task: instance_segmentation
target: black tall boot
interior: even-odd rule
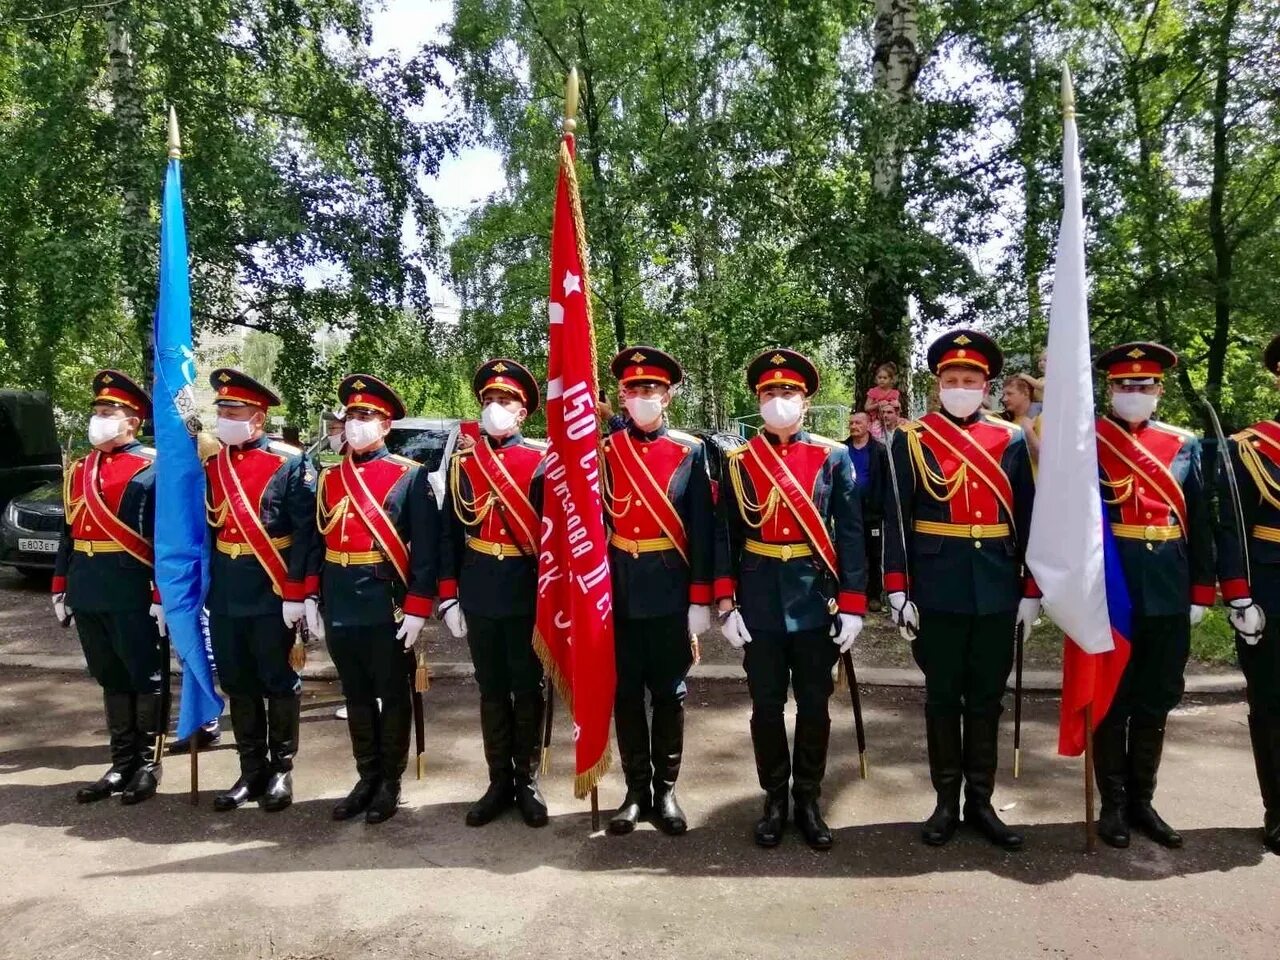
[[[960,822],[960,798],[963,775],[963,753],[960,715],[956,713],[931,711],[926,708],[926,733],[931,781],[937,797],[935,809],[922,825],[921,834],[924,843],[931,846],[944,846],[953,836]]]
[[[817,850],[829,850],[833,841],[831,832],[821,815],[818,804],[828,751],[830,731],[830,717],[810,716],[797,713],[793,759],[793,784],[794,816],[797,827],[809,846]]]
[[[76,798],[79,803],[96,802],[123,791],[133,776],[137,765],[137,754],[135,744],[135,695],[131,693],[112,693],[104,691],[103,699],[110,746],[111,766],[98,780],[77,790]]]
[[[548,821],[547,807],[538,787],[538,777],[543,728],[544,698],[540,691],[515,694],[513,700],[514,729],[512,754],[514,773],[515,802],[526,825],[533,827],[544,827]]]
[[[643,697],[622,699],[615,704],[614,724],[626,789],[624,800],[608,823],[608,830],[611,834],[620,835],[631,833],[639,821],[648,817],[652,809],[652,771],[649,730],[644,701]]]
[[[401,785],[401,777],[407,765],[412,722],[411,702],[407,697],[402,700],[388,701],[384,699],[380,727],[380,752],[382,767],[382,779],[366,812],[366,822],[373,824],[381,823],[395,815],[398,809]]]
[[[781,715],[758,717],[753,713],[751,720],[751,734],[759,781],[765,792],[763,815],[757,823],[754,832],[755,843],[763,847],[776,847],[784,834],[789,812],[788,788],[791,772],[791,761],[784,720]]]
[[[292,772],[294,759],[299,746],[300,712],[300,697],[296,695],[288,697],[267,699],[267,713],[271,767],[262,805],[264,810],[271,812],[282,811],[292,804]]]
[[[1126,718],[1121,715],[1104,719],[1093,734],[1093,764],[1101,800],[1097,832],[1099,837],[1110,846],[1123,849],[1130,845],[1130,831],[1128,821]]]
[[[684,734],[684,713],[683,702],[678,700],[654,701],[653,708],[651,740],[651,754],[653,766],[653,812],[657,825],[664,833],[674,836],[687,832],[687,821],[675,795],[675,786],[682,762]]]
[[[137,765],[133,775],[121,795],[121,804],[132,805],[145,801],[155,794],[162,775],[161,764],[157,752],[157,746],[165,725],[163,696],[158,693],[143,693],[136,696],[136,722],[134,743],[137,757]]]
[[[1130,719],[1129,746],[1128,818],[1131,826],[1154,841],[1170,849],[1180,848],[1183,844],[1183,837],[1162,819],[1152,805],[1162,753],[1165,733],[1164,718],[1139,717],[1135,716]]]
[[[267,753],[268,731],[267,715],[261,698],[254,696],[231,696],[229,706],[229,711],[240,767],[240,776],[228,790],[215,796],[213,806],[216,811],[224,812],[234,810],[249,802],[257,801],[263,795],[268,779]]]
[[[509,699],[504,695],[500,697],[482,698],[480,708],[482,739],[489,777],[489,784],[485,794],[467,810],[465,821],[468,826],[477,827],[488,824],[513,804],[514,796],[512,763],[513,709]]]
[[[381,779],[381,762],[379,740],[380,715],[375,701],[347,701],[347,724],[359,779],[346,798],[336,804],[332,811],[333,819],[341,821],[349,819],[365,811],[370,805]]]
[[[999,717],[966,714],[964,718],[963,743],[965,790],[964,821],[972,826],[992,843],[1007,850],[1019,850],[1023,844],[1023,836],[1002,823],[991,803],[994,790],[998,753]]]
[[[1264,808],[1264,822],[1263,837],[1265,846],[1274,853],[1280,854],[1280,725],[1275,718],[1267,718],[1261,715],[1251,714],[1249,719],[1251,739]]]

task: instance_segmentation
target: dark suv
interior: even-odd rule
[[[58,445],[51,406],[46,394],[3,389],[0,393],[0,564],[13,566],[29,576],[44,576],[52,570],[62,528],[62,456]]]

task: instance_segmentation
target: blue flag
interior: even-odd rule
[[[182,202],[180,160],[169,159],[162,202],[159,300],[155,318],[155,342],[153,402],[157,456],[156,473],[155,575],[173,647],[184,668],[177,732],[179,739],[191,736],[200,726],[220,716],[223,703],[216,690],[206,645],[204,603],[208,585],[208,542],[204,503],[204,475],[197,448],[198,421],[193,386],[196,370],[191,319],[188,255]]]

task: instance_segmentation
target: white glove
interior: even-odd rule
[[[414,645],[426,622],[425,618],[406,613],[395,638],[402,640],[405,650],[411,649]]]
[[[837,644],[841,654],[848,652],[852,647],[863,627],[863,618],[858,615],[839,613],[832,629],[833,635],[833,642]]]
[[[1265,629],[1265,615],[1261,607],[1254,603],[1251,598],[1243,598],[1231,602],[1231,609],[1227,616],[1233,628],[1248,645],[1257,645]]]
[[[1016,618],[1016,626],[1022,629],[1024,639],[1029,639],[1032,627],[1041,614],[1042,602],[1039,598],[1027,597],[1020,600]]]
[[[1190,625],[1194,627],[1200,623],[1203,619],[1207,608],[1201,605],[1192,604],[1189,611]]]
[[[299,621],[303,619],[305,615],[305,606],[304,602],[292,601],[285,600],[282,604],[282,616],[284,624],[290,629],[295,628]]]
[[[65,599],[65,592],[59,592],[52,595],[52,603],[56,616],[60,623],[65,623],[68,625],[74,623],[74,613],[66,606]]]
[[[900,633],[907,639],[912,639],[919,630],[919,618],[918,609],[915,604],[907,599],[905,592],[897,591],[888,594],[892,622],[899,627]]]
[[[312,636],[321,641],[325,640],[325,630],[323,620],[321,616],[317,599],[308,597],[304,602],[304,614],[308,630]]]
[[[149,609],[149,615],[155,620],[160,636],[167,636],[167,627],[166,620],[163,608],[160,604],[152,603]]]
[[[442,617],[446,627],[455,639],[461,639],[467,636],[468,628],[464,613],[458,600],[446,601],[442,612]]]
[[[710,606],[692,603],[688,610],[687,621],[689,635],[698,636],[707,632],[711,626]]]
[[[735,649],[739,649],[752,640],[739,611],[735,609],[730,614],[721,628],[724,636]]]

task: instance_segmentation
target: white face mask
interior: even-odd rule
[[[803,399],[792,397],[774,397],[764,402],[760,407],[760,412],[767,426],[776,430],[787,430],[799,422],[803,414]]]
[[[340,453],[344,442],[344,437],[343,433],[329,434],[327,440],[329,448],[333,453]]]
[[[1112,409],[1117,417],[1129,424],[1140,424],[1151,418],[1156,409],[1159,397],[1153,394],[1116,392],[1112,395],[1111,400]]]
[[[484,406],[481,416],[481,423],[485,433],[496,439],[501,439],[513,433],[518,426],[518,414],[507,409],[497,402],[490,402]]]
[[[958,388],[945,388],[940,390],[940,402],[944,409],[956,419],[967,419],[981,407],[986,392],[980,389]]]
[[[348,447],[357,452],[361,452],[377,444],[383,437],[380,421],[374,420],[367,421],[351,419],[345,422],[344,432]]]
[[[228,446],[236,446],[247,442],[253,437],[254,429],[252,421],[242,421],[218,416],[215,426],[215,434],[222,443]]]
[[[633,396],[625,399],[625,406],[633,422],[643,427],[652,424],[661,418],[663,411],[663,405],[661,396]]]
[[[90,418],[88,426],[88,438],[91,445],[96,447],[114,440],[119,436],[121,426],[125,421],[117,418],[95,415]]]

